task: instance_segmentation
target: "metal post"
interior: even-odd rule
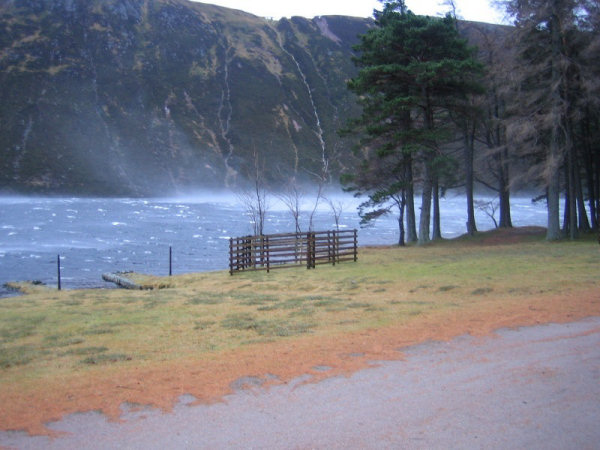
[[[172,276],[172,248],[170,245],[169,250],[169,276]]]
[[[60,292],[61,288],[61,276],[60,257],[60,253],[57,257],[57,266],[58,284],[58,289]]]

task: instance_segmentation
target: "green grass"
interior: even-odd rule
[[[13,312],[6,312],[2,314],[2,319],[0,322],[0,343],[7,343],[20,340],[36,334],[38,328],[45,318],[42,314],[21,314]]]
[[[76,348],[70,349],[64,353],[66,354],[64,355],[91,355],[105,352],[109,350],[107,347],[82,347],[80,348]]]
[[[530,237],[513,244],[487,246],[484,239],[491,234],[481,234],[472,240],[447,241],[423,247],[360,249],[358,262],[319,267],[315,270],[299,269],[230,275],[226,272],[180,275],[166,279],[136,275],[136,281],[158,288],[145,291],[106,290],[57,291],[41,286],[23,286],[28,295],[0,299],[0,381],[49,376],[64,377],[75,371],[91,370],[95,367],[119,367],[143,362],[164,363],[181,358],[201,359],[213,354],[251,344],[282,339],[295,339],[306,335],[321,336],[391,325],[400,326],[427,315],[481,308],[516,299],[526,301],[531,296],[552,295],[599,287],[598,270],[599,248],[593,237],[575,242],[546,243],[542,236]]]
[[[231,329],[241,331],[249,331],[254,332],[258,335],[263,336],[277,336],[279,337],[292,336],[309,332],[313,325],[309,323],[296,321],[291,319],[287,320],[283,319],[260,319],[249,313],[238,313],[236,314],[228,314],[221,323],[221,326],[226,329]]]

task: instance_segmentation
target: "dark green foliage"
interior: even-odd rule
[[[376,12],[376,26],[361,37],[361,43],[355,47],[359,54],[355,61],[360,70],[359,74],[348,83],[348,88],[360,96],[360,103],[363,109],[362,115],[351,123],[351,129],[362,132],[363,163],[355,173],[348,175],[343,180],[355,193],[368,195],[369,199],[361,205],[363,221],[367,223],[397,207],[399,212],[400,244],[404,243],[403,215],[406,203],[411,201],[414,190],[413,171],[418,168],[422,174],[423,182],[421,188],[426,196],[431,197],[431,191],[452,183],[451,175],[456,171],[453,159],[442,151],[442,145],[453,138],[454,126],[450,118],[451,113],[465,110],[466,96],[483,91],[477,79],[482,73],[482,65],[475,60],[474,52],[459,35],[455,20],[449,16],[442,19],[413,15],[402,2],[388,1],[381,12]],[[429,230],[429,211],[425,206],[427,238]]]

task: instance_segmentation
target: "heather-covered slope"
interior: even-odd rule
[[[371,21],[346,17],[297,18],[272,21],[234,10],[183,0],[0,0],[0,134],[0,191],[118,195],[153,195],[199,187],[235,186],[241,182],[257,153],[271,183],[281,184],[294,173],[301,177],[318,169],[324,155],[331,160],[334,174],[347,159],[351,148],[336,133],[348,117],[357,113],[355,100],[345,87],[345,80],[355,74],[351,59],[356,36],[365,32]]]

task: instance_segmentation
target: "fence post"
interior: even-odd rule
[[[171,278],[172,274],[172,246],[169,246],[169,275]]]
[[[251,236],[249,241],[250,243],[250,252],[251,264],[254,269],[256,269],[258,260],[257,249],[258,244],[257,243],[256,235],[252,236]]]
[[[270,271],[270,254],[269,241],[269,237],[267,236],[265,237],[266,253],[266,259],[267,273],[271,272]]]
[[[233,238],[230,238],[229,241],[229,264],[230,274],[232,277],[233,273]]]
[[[297,263],[299,262],[301,265],[302,251],[302,238],[301,234],[297,231],[296,231],[294,239],[294,262]]]
[[[354,253],[354,262],[357,262],[357,231],[358,230],[354,229],[354,243],[353,247]]]
[[[334,267],[336,263],[337,262],[339,249],[338,248],[338,239],[337,235],[336,230],[334,230],[332,231],[333,237],[333,263]]]
[[[310,232],[307,232],[306,235],[306,259],[307,269],[310,269]]]
[[[311,256],[311,268],[315,269],[316,267],[316,233],[311,231],[310,236]]]
[[[312,254],[311,256],[312,251],[311,240],[311,232],[307,232],[306,236],[307,248],[307,269],[311,269]]]
[[[58,280],[57,287],[60,292],[61,289],[61,275],[60,258],[60,254],[58,254],[57,257],[57,272]]]
[[[252,241],[250,237],[248,235],[244,241],[244,268],[248,268],[252,266]]]

